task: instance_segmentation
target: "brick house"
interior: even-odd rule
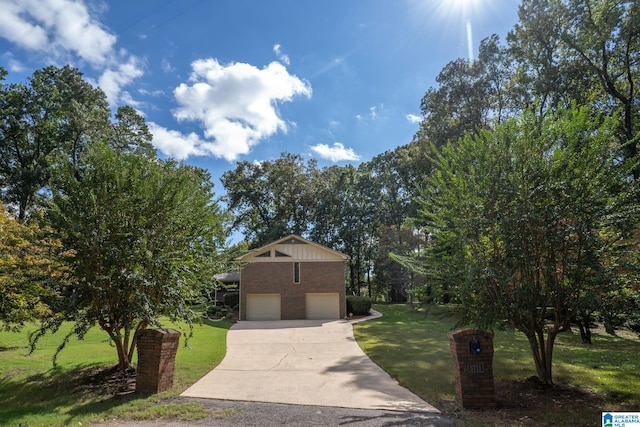
[[[295,235],[291,235],[247,253],[237,259],[242,266],[240,276],[240,307],[239,316],[240,320],[279,320],[302,319],[337,319],[344,318],[346,314],[345,285],[345,263],[349,258],[345,255]]]

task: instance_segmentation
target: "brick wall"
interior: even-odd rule
[[[450,348],[454,362],[454,371],[456,386],[456,401],[464,408],[477,409],[496,408],[496,397],[492,366],[493,352],[493,332],[475,329],[463,329],[449,333]],[[480,346],[480,353],[471,353],[469,344],[470,340],[477,340]]]
[[[138,362],[136,370],[136,391],[143,394],[159,393],[172,387],[174,374],[175,362],[175,358],[179,342],[180,332],[170,329],[148,329],[141,332],[138,336],[137,340]]]
[[[300,262],[300,283],[294,283],[294,262],[257,262],[244,266],[241,273],[240,320],[246,320],[246,294],[263,294],[276,293],[281,294],[281,320],[298,319],[304,319],[306,315],[306,293],[339,293],[340,317],[343,318],[346,314],[344,267],[344,262]]]

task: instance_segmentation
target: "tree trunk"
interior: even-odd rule
[[[116,339],[115,343],[119,359],[118,368],[121,372],[131,368],[131,362],[121,339]]]
[[[583,344],[587,344],[592,345],[591,337],[591,333],[589,323],[590,325],[590,319],[588,315],[584,315],[582,319],[576,319],[576,323],[578,324]]]
[[[106,331],[113,341],[117,351],[119,361],[118,364],[118,368],[121,372],[131,368],[131,359],[128,354],[125,348],[122,336],[118,333],[116,333],[111,330],[103,328]]]
[[[552,338],[551,331],[545,343],[545,337],[543,329],[537,329],[539,330],[526,332],[534,360],[537,376],[542,383],[546,385],[553,385],[552,372],[552,361],[553,343],[555,339],[555,333]]]
[[[147,323],[145,322],[140,322],[137,327],[133,337],[132,340],[128,354],[128,358],[130,362],[133,358],[133,355],[137,345],[137,340],[140,333],[147,328]]]

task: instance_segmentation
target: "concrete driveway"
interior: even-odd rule
[[[438,410],[400,385],[366,356],[355,341],[351,324],[348,320],[328,321],[297,320],[293,321],[243,321],[236,324],[228,331],[226,356],[218,366],[184,392],[181,396],[216,399],[354,408],[402,411],[417,411],[438,413]]]

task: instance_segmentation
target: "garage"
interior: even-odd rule
[[[254,249],[235,259],[240,265],[240,293],[239,320],[295,320],[300,319],[337,320],[346,316],[345,292],[345,263],[349,260],[348,256],[295,235],[290,235],[258,248]]]
[[[247,316],[247,320],[281,320],[281,294],[247,294],[247,306],[246,310]]]
[[[337,293],[306,293],[306,318],[311,320],[340,319],[339,294]]]

